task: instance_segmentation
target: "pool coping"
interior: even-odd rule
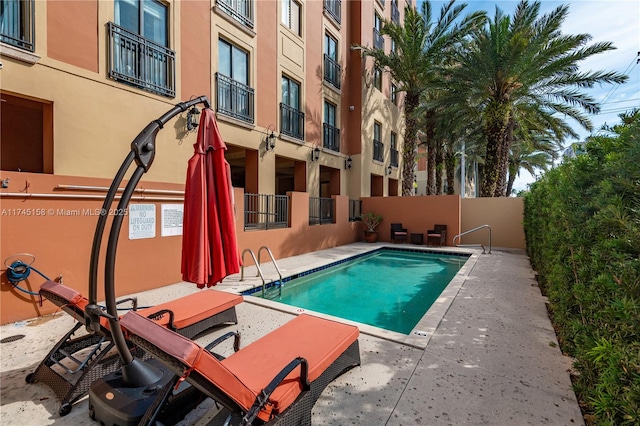
[[[381,249],[388,248],[403,251],[414,251],[448,255],[468,256],[467,260],[427,311],[408,335],[353,321],[307,309],[295,307],[271,300],[249,295],[243,295],[246,302],[289,314],[298,315],[304,313],[309,313],[320,317],[354,325],[358,327],[362,333],[386,340],[424,350],[478,260],[479,251],[467,248],[444,247],[434,248],[411,245],[393,245],[380,243],[373,246],[369,245],[365,246],[355,254],[346,254],[337,259],[330,259],[297,271],[292,271],[287,276],[283,275],[283,281],[287,282],[287,278],[302,276],[325,269],[333,265],[339,264],[356,257],[364,256]],[[237,281],[236,286],[229,289],[235,292],[242,293],[253,290],[260,291],[262,284],[256,285],[247,282],[243,285]],[[267,286],[274,285],[275,280],[268,281]]]

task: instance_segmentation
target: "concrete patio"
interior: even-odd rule
[[[464,271],[459,285],[422,344],[395,338],[366,327],[361,327],[360,346],[362,365],[348,372],[330,384],[314,407],[313,425],[415,425],[424,424],[447,425],[542,425],[569,425],[584,424],[570,381],[571,360],[561,354],[554,331],[548,318],[544,298],[536,284],[528,259],[522,250],[494,249],[491,255],[482,255],[475,250],[476,262]],[[0,327],[1,384],[0,425],[97,425],[89,419],[87,398],[75,404],[70,414],[61,418],[58,414],[59,403],[51,390],[43,384],[25,384],[25,376],[33,370],[54,344],[74,323],[68,315],[61,313],[55,315]],[[245,345],[290,320],[292,316],[291,308],[273,309],[277,305],[256,304],[252,296],[237,307],[239,324],[196,339],[204,343],[230,330],[240,330]],[[277,261],[285,274],[302,265],[308,269],[355,252],[371,249],[371,245],[358,243]],[[198,291],[193,284],[180,283],[137,295],[141,305],[150,305]],[[181,423],[187,425],[212,425],[217,411],[212,401],[207,399]],[[227,278],[218,288],[232,290],[240,285],[238,276]],[[6,338],[20,335],[24,337],[14,341]],[[254,275],[249,267],[246,276]]]

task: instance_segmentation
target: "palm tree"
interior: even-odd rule
[[[484,197],[500,196],[505,194],[509,154],[513,138],[514,129],[523,121],[537,121],[536,127],[545,127],[554,133],[554,139],[561,140],[568,135],[576,136],[564,119],[554,115],[571,118],[587,130],[592,130],[592,124],[583,112],[598,113],[599,106],[592,97],[582,93],[580,89],[589,88],[598,83],[623,83],[628,77],[617,72],[597,71],[581,72],[578,66],[579,62],[594,55],[614,49],[610,42],[588,44],[591,38],[589,34],[567,35],[561,33],[561,25],[568,13],[568,5],[561,5],[548,14],[539,16],[540,2],[521,1],[517,6],[513,18],[506,16],[497,6],[493,20],[486,26],[473,34],[473,42],[469,49],[458,50],[454,62],[459,65],[450,68],[448,84],[443,86],[451,102],[474,107],[482,111],[482,127],[486,143],[485,160],[481,182],[480,195]]]
[[[548,171],[558,156],[558,151],[561,147],[559,144],[547,139],[539,139],[537,140],[524,140],[515,142],[512,146],[509,159],[508,178],[505,194],[505,196],[509,196],[512,192],[516,177],[520,175],[520,171],[524,169],[532,175],[535,175],[536,170]]]
[[[483,12],[477,12],[466,17],[455,23],[467,4],[454,6],[455,0],[443,6],[436,22],[432,24],[432,12],[431,3],[427,0],[422,5],[421,12],[409,6],[405,8],[404,23],[400,25],[388,20],[384,21],[380,34],[388,36],[395,44],[396,50],[386,54],[384,50],[354,44],[354,49],[362,50],[362,55],[372,57],[376,65],[389,73],[392,79],[399,83],[398,90],[406,92],[404,117],[405,121],[405,131],[403,148],[402,191],[403,195],[411,195],[416,151],[417,118],[415,113],[420,101],[420,97],[429,87],[436,75],[436,71],[449,57],[455,46],[473,29],[483,24],[485,16]]]

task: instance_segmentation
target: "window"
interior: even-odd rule
[[[242,84],[247,85],[248,79],[248,53],[232,44],[220,38],[218,49],[219,56],[218,65],[218,72]]]
[[[300,23],[301,19],[301,5],[295,0],[282,0],[282,23],[293,31],[296,35],[301,35],[300,29],[301,29]]]
[[[304,140],[304,113],[300,109],[301,100],[300,97],[300,84],[286,76],[282,76],[282,92],[281,115],[281,133],[299,139]]]
[[[325,101],[324,106],[324,114],[323,137],[323,147],[339,152],[340,150],[340,131],[337,127],[336,120],[336,106],[329,102]]]
[[[115,23],[109,23],[109,41],[110,65],[109,76],[115,80],[124,82],[148,91],[171,97],[175,96],[175,52],[168,48],[168,8],[163,4],[154,0],[115,0]]]
[[[341,67],[338,62],[338,49],[337,47],[338,43],[336,39],[326,32],[325,36],[324,73],[324,80],[339,89],[340,87],[341,71]]]
[[[397,106],[398,104],[398,91],[397,86],[393,83],[391,83],[390,94],[390,99],[393,104]]]
[[[153,42],[166,47],[168,42],[167,35],[167,7],[158,1],[152,0],[115,0],[115,23],[125,29],[131,32],[139,35]]]
[[[374,68],[374,85],[378,90],[382,90],[382,71],[380,67],[376,66]]]
[[[341,0],[324,0],[324,9],[339,25],[341,21]]]
[[[34,4],[33,0],[22,1],[14,0],[0,0],[0,42],[6,43],[32,52],[35,50],[34,41]]]
[[[218,48],[218,73],[216,73],[217,93],[217,111],[223,114],[248,122],[253,123],[254,119],[254,89],[248,86],[249,64],[249,54],[245,51],[230,43],[223,39],[219,39]]]
[[[398,0],[392,0],[391,3],[391,17],[394,22],[399,25],[400,23],[400,14],[398,4]]]
[[[223,10],[237,21],[249,28],[253,28],[254,24],[253,19],[253,0],[216,0],[216,6]]]
[[[377,122],[374,123],[373,150],[373,159],[377,161],[383,161],[383,145],[381,141],[381,124]]]
[[[390,163],[393,166],[397,167],[399,163],[399,161],[398,163],[399,157],[397,147],[397,137],[396,133],[392,132],[391,131],[390,138],[390,152],[391,156]]]
[[[374,15],[374,20],[373,37],[374,47],[378,49],[384,49],[384,39],[381,33],[383,22],[381,16],[376,12]]]

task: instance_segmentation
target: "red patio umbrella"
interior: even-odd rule
[[[188,163],[184,202],[184,211],[181,273],[183,280],[195,283],[200,288],[213,286],[229,275],[240,271],[240,263],[235,230],[233,189],[231,183],[230,167],[224,156],[224,152],[227,148],[222,138],[212,110],[205,107],[201,115],[194,155]]]

